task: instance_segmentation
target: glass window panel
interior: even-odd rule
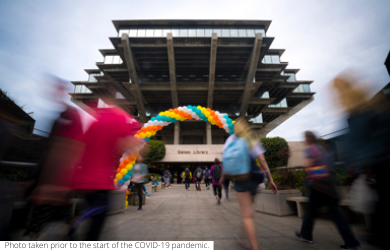
[[[162,29],[155,29],[154,32],[154,37],[162,37],[163,31]]]
[[[228,29],[222,29],[222,37],[229,37],[230,35],[230,30]]]
[[[92,93],[92,91],[88,88],[86,86],[86,93]]]
[[[222,36],[221,29],[213,29],[213,33],[217,33],[217,37],[221,37]]]
[[[271,58],[271,56],[270,55],[266,55],[264,56],[265,62],[265,63],[269,63],[268,64],[272,63]]]
[[[240,37],[247,37],[247,34],[246,29],[240,29],[238,30],[239,36]]]
[[[113,58],[115,56],[110,55],[106,55],[105,58],[104,64],[112,64]]]
[[[287,73],[285,74],[291,76],[286,80],[289,82],[295,82],[296,81],[295,76],[295,74],[293,73]]]
[[[210,28],[205,28],[205,37],[211,37],[212,33],[212,29]]]
[[[117,36],[122,37],[122,34],[127,33],[125,34],[129,34],[129,30],[125,29],[120,29],[119,31],[119,35]]]
[[[181,28],[180,31],[180,37],[188,37],[188,29],[186,28]]]
[[[304,89],[301,83],[298,87],[298,92],[304,92]]]
[[[173,37],[179,37],[179,29],[175,28],[176,29],[172,29],[172,33]]]
[[[197,34],[196,29],[189,29],[188,32],[188,36],[191,37],[196,37],[196,32]]]
[[[310,85],[308,84],[304,84],[304,91],[307,92],[311,92],[310,87]]]
[[[255,30],[253,29],[247,29],[247,36],[250,37],[255,37]]]
[[[279,55],[271,55],[271,59],[273,64],[277,64],[280,63],[279,59]]]
[[[129,33],[129,37],[136,37],[137,35],[137,29],[130,29]]]
[[[138,29],[137,37],[145,37],[146,31],[145,29]]]
[[[230,36],[233,37],[238,37],[238,29],[230,29]]]
[[[120,56],[119,55],[115,55],[113,58],[113,64],[119,64],[120,62]]]
[[[296,93],[298,92],[298,87],[294,89],[293,92]]]
[[[76,84],[74,93],[80,93],[81,87],[81,85],[77,85]]]
[[[258,34],[256,33],[261,33],[263,37],[267,36],[265,34],[265,30],[263,29],[255,29],[255,33]]]
[[[98,76],[101,74],[99,73],[93,73],[89,75],[88,83],[89,82],[97,82],[97,79],[93,76]]]
[[[172,32],[171,29],[164,29],[163,32],[162,36],[165,37],[167,36],[167,34]]]
[[[86,89],[86,86],[85,85],[81,85],[80,93],[85,93]]]
[[[196,30],[197,34],[197,36],[200,37],[204,37],[205,36],[205,32],[204,28],[197,28],[197,32]]]
[[[146,37],[153,37],[154,30],[152,29],[146,29]]]
[[[119,92],[117,92],[116,95],[116,99],[125,99],[123,95]]]
[[[270,98],[269,97],[269,92],[267,91],[265,91],[261,97],[261,98],[266,99]]]
[[[285,107],[283,108],[287,107],[287,102],[285,97],[281,102],[281,107]]]
[[[123,61],[119,55],[119,64],[122,64],[123,62]]]

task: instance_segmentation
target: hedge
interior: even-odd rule
[[[160,160],[164,158],[166,153],[165,145],[162,141],[156,140],[151,140],[149,141],[148,152],[145,158],[145,163],[149,163],[153,162],[157,160]]]
[[[280,162],[280,160],[277,155],[280,150],[285,147],[289,147],[287,142],[284,138],[278,137],[274,137],[272,138],[261,138],[261,142],[266,150],[265,157],[268,164],[270,168],[275,168],[281,166],[287,166],[288,160],[287,158],[285,161]]]

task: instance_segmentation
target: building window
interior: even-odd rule
[[[281,74],[281,75],[285,75],[290,76],[287,80],[289,82],[295,82],[296,80],[295,73],[291,72],[286,72],[282,71]]]
[[[195,29],[188,29],[188,36],[191,37],[196,37],[197,33],[197,30]]]
[[[248,121],[255,123],[263,123],[263,119],[262,114],[261,112],[257,117],[253,118],[252,118]]]
[[[239,29],[238,31],[239,37],[247,37],[247,34],[246,29]]]
[[[212,35],[212,28],[205,28],[205,36],[207,37],[211,37]]]
[[[253,29],[247,29],[247,36],[250,37],[255,37],[255,30]]]
[[[256,33],[261,33],[264,38],[266,36],[265,31],[264,29],[255,29],[255,33],[258,34]]]
[[[122,33],[123,34],[126,33],[124,34],[129,34],[129,30],[124,29],[120,29],[119,32],[118,36],[121,37],[122,37]]]
[[[310,85],[308,84],[300,84],[300,85],[292,91],[295,93],[302,93],[304,92],[309,93],[311,92],[310,87]]]
[[[86,94],[92,93],[90,89],[89,89],[84,85],[77,85],[76,84],[74,93],[88,93]]]
[[[88,82],[97,82],[97,78],[96,80],[95,76],[99,76],[102,74],[100,73],[92,73],[88,75],[90,76],[89,77]]]
[[[146,33],[145,31],[146,37],[153,37],[154,33],[154,30],[152,29],[146,29]]]
[[[267,107],[274,108],[286,108],[288,107],[287,104],[286,98],[282,99],[279,103],[275,104],[271,104]]]
[[[228,29],[222,29],[222,33],[221,31],[222,35],[222,37],[229,37],[230,35],[230,30]]]
[[[269,64],[278,64],[280,63],[279,56],[280,55],[273,54],[271,55],[265,55],[263,59],[262,58],[262,63]]]
[[[173,28],[171,34],[172,32],[172,36],[175,37],[179,37],[179,29],[177,28]]]
[[[146,33],[146,30],[144,29],[138,29],[137,36],[138,37],[145,37]]]
[[[179,33],[180,37],[188,37],[188,29],[186,28],[181,28]]]
[[[129,33],[129,37],[136,37],[137,35],[137,29],[130,29]]]
[[[197,34],[195,34],[199,37],[204,37],[205,35],[205,31],[203,27],[198,27],[196,31]]]
[[[217,37],[221,37],[222,35],[221,29],[213,29],[213,33],[216,33],[217,35]]]
[[[105,102],[100,99],[99,98],[97,107],[100,108],[110,108],[111,106],[110,105],[105,103]]]
[[[238,37],[239,36],[238,33],[238,29],[230,29],[230,37]]]
[[[155,29],[154,32],[154,37],[163,37],[163,30],[161,29]]]
[[[116,99],[125,99],[125,97],[119,92],[117,92],[116,95]]]
[[[122,64],[123,62],[119,55],[114,55],[110,54],[112,55],[106,55],[105,57],[104,64]]]

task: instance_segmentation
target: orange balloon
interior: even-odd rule
[[[128,160],[129,158],[129,162],[131,162],[135,160],[135,157],[133,156],[129,156]]]
[[[123,162],[126,166],[130,161],[128,158],[125,158]]]
[[[119,168],[122,168],[126,166],[126,164],[122,162],[122,163],[119,164]]]
[[[129,195],[129,190],[126,190],[126,195]]]
[[[210,113],[213,117],[215,115],[215,111],[211,110]]]
[[[119,172],[123,169],[119,168],[117,169],[117,173],[121,173]]]

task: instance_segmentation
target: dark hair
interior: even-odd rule
[[[214,161],[216,165],[217,164],[220,164],[221,163],[219,159],[217,158],[216,157]]]
[[[308,142],[308,143],[313,144],[317,144],[318,142],[317,138],[313,132],[309,131],[305,131],[305,137]]]

